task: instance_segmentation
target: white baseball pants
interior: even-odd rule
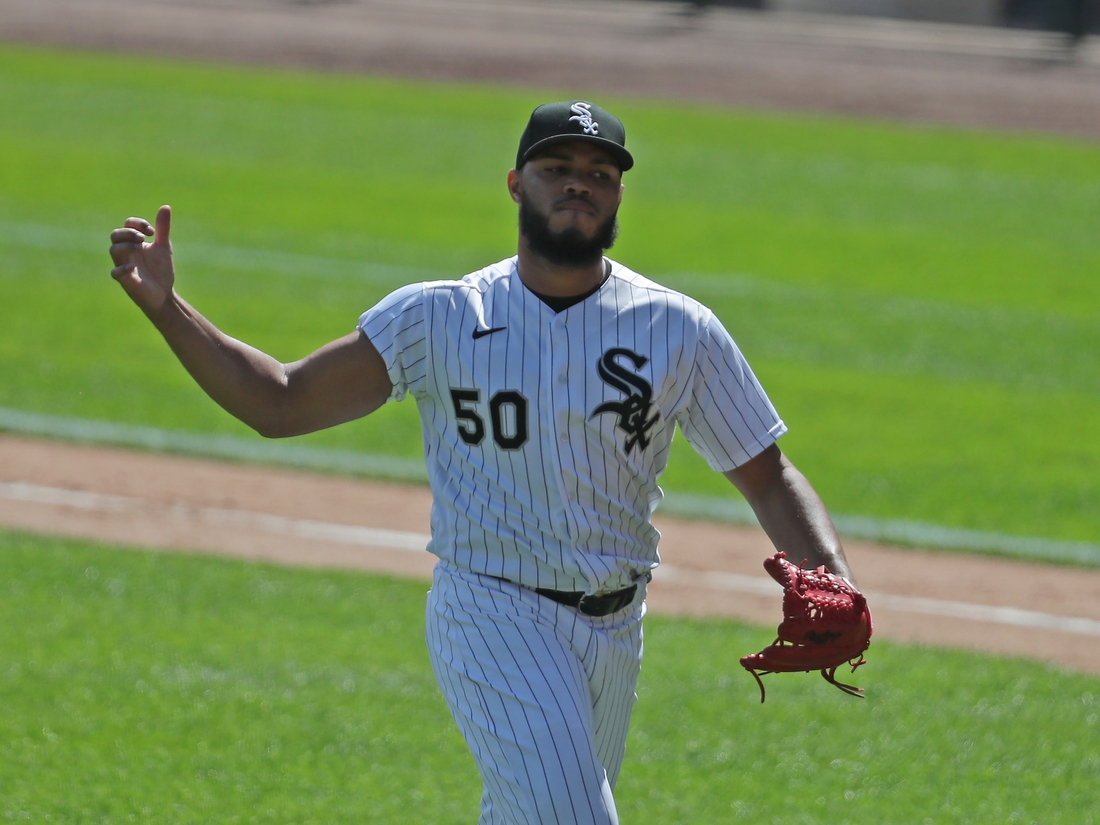
[[[606,617],[589,617],[510,582],[461,570],[440,562],[428,600],[426,632],[432,665],[442,691],[485,782],[478,825],[618,825],[612,792],[621,766],[642,654],[642,620],[645,613],[645,582],[641,580],[632,605]]]

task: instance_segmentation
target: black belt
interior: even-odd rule
[[[582,591],[560,591],[542,588],[534,588],[535,592],[556,602],[577,609],[583,614],[596,617],[605,616],[618,611],[631,604],[635,596],[638,585],[634,584],[626,588],[606,594],[590,595]],[[646,581],[650,580],[651,574],[646,574]]]

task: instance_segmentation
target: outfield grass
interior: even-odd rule
[[[712,305],[743,347],[792,430],[782,443],[836,512],[1079,541],[1100,537],[1100,360],[1100,232],[1100,147],[1089,142],[816,117],[748,113],[703,106],[613,99],[603,102],[624,116],[639,166],[629,174],[617,258]],[[516,229],[503,178],[528,111],[555,92],[406,82],[0,47],[0,399],[0,407],[199,431],[241,433],[245,430],[204,399],[107,275],[106,234],[124,218],[172,202],[181,291],[229,332],[289,361],[353,328],[357,314],[398,284],[427,277],[451,277],[512,254]],[[415,409],[408,403],[387,408],[372,419],[305,439],[307,443],[406,457],[421,452]],[[663,483],[674,491],[735,494],[680,442]]]
[[[0,821],[55,822],[468,823],[475,820],[481,783],[432,679],[423,639],[424,583],[350,572],[296,570],[209,557],[151,553],[0,531]],[[771,676],[766,705],[736,659],[770,641],[772,631],[726,622],[649,618],[639,701],[617,796],[623,823],[774,822],[831,825],[878,823],[1094,823],[1100,806],[1100,761],[1095,747],[1100,680],[1038,663],[875,642],[858,676],[868,698],[855,701],[810,675]]]

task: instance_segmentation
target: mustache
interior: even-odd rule
[[[571,202],[580,202],[597,211],[597,207],[595,203],[590,197],[580,194],[564,196],[556,200],[553,205],[555,207]]]

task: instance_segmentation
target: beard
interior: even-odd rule
[[[519,227],[521,235],[526,239],[531,250],[554,265],[572,267],[582,267],[592,265],[601,261],[604,252],[612,247],[618,234],[617,209],[599,226],[592,237],[588,237],[577,228],[571,227],[556,233],[549,228],[549,217],[538,212],[524,195],[519,206]]]

